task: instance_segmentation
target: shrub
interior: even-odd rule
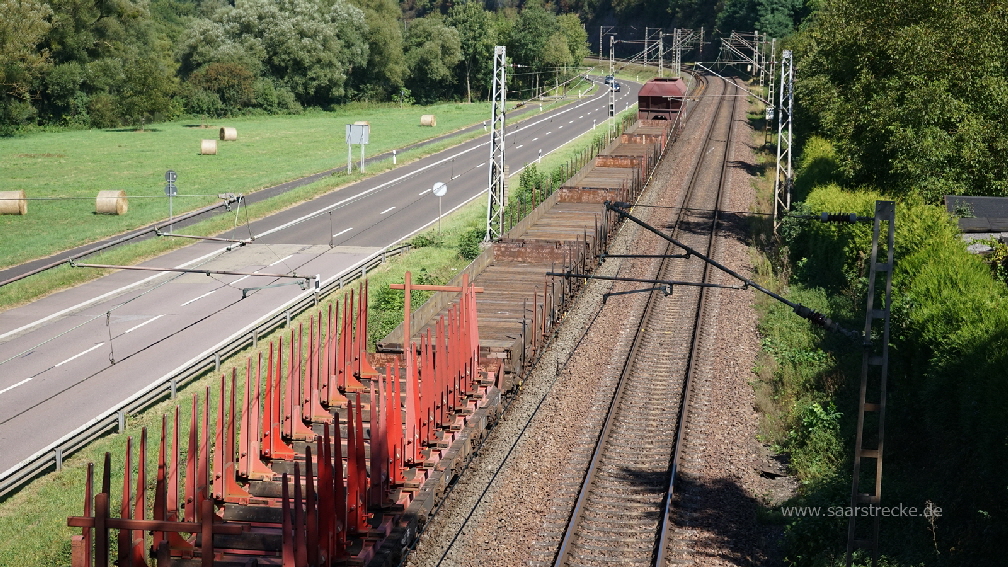
[[[196,87],[208,92],[215,93],[227,112],[236,112],[252,103],[254,99],[253,84],[255,80],[254,74],[245,66],[238,63],[226,63],[215,62],[202,67],[191,75],[189,81]]]
[[[118,111],[116,98],[111,95],[103,93],[92,96],[87,105],[88,113],[92,127],[101,128],[112,128],[120,125],[120,119]]]
[[[459,256],[465,260],[470,261],[474,260],[481,252],[481,243],[485,235],[485,231],[475,226],[462,234],[459,240],[458,249]]]

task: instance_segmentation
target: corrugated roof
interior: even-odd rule
[[[638,96],[683,97],[687,90],[685,82],[681,78],[677,79],[667,78],[655,78],[648,81],[639,91]]]

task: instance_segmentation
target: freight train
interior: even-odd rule
[[[638,120],[674,120],[682,108],[687,91],[687,84],[680,78],[653,78],[645,83],[638,93]]]

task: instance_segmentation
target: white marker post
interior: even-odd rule
[[[169,233],[173,233],[173,198],[177,193],[177,188],[174,182],[177,180],[177,176],[176,172],[172,170],[168,170],[165,175],[165,179],[167,183],[165,189],[165,193],[169,199],[169,216],[170,222],[169,229]]]
[[[432,190],[433,194],[438,197],[439,201],[438,233],[441,234],[441,227],[442,205],[442,198],[447,192],[447,185],[442,182],[438,182],[434,184]]]

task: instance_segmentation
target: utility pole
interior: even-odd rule
[[[703,25],[700,29],[699,53],[698,58],[701,61],[703,61],[703,57],[702,55],[703,51],[704,39],[704,28]]]
[[[648,50],[649,30],[650,28],[646,26],[645,29],[644,47],[643,54],[643,64],[646,66],[648,62]]]
[[[659,77],[663,77],[663,65],[664,57],[663,42],[664,32],[659,34],[659,38],[658,61]]]
[[[600,26],[599,37],[599,64],[604,56],[603,41],[603,33],[609,30],[611,30],[616,26]]]
[[[506,205],[504,191],[505,181],[505,115],[506,93],[506,46],[495,46],[494,51],[490,145],[487,221],[485,241],[493,241],[503,236],[503,213]]]
[[[759,74],[759,85],[762,86],[762,75],[759,56],[760,56],[759,43],[760,34],[758,30],[754,30],[753,55],[753,64],[754,64],[752,77],[755,78],[758,72]]]
[[[674,31],[673,43],[674,53],[674,63],[673,61],[674,71],[673,78],[680,78],[681,74],[681,59],[682,43],[681,30],[677,27]]]
[[[789,211],[790,207],[791,188],[793,183],[792,160],[792,139],[793,83],[793,63],[791,50],[782,51],[779,104],[777,108],[778,121],[777,162],[774,192],[775,197],[773,221],[775,230],[779,225],[781,216]]]
[[[773,104],[775,94],[776,50],[775,38],[771,38],[771,47],[768,92],[767,100],[771,101],[766,110],[765,121],[765,133],[764,146],[768,143],[769,124],[774,118],[775,108]]]
[[[608,116],[613,117],[615,113],[615,91],[613,85],[616,81],[614,74],[614,53],[613,51],[614,39],[613,35],[610,35],[610,56],[609,75],[613,77],[613,78],[609,86],[609,95]]]

